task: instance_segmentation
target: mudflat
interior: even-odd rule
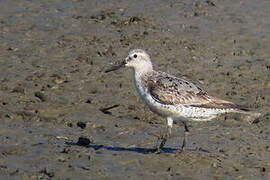
[[[145,1],[65,0],[32,1],[0,1],[0,4],[0,175],[0,179],[133,179],[190,179],[270,179],[270,22],[270,2],[265,0],[227,1],[197,1],[193,0],[175,1]],[[143,48],[150,54],[155,68],[192,81],[215,96],[247,107],[263,114],[259,119],[251,120],[245,115],[227,114],[209,122],[188,122],[190,132],[187,151],[179,154],[175,152],[180,148],[184,132],[182,124],[178,122],[174,125],[172,138],[167,142],[164,152],[160,154],[148,153],[157,143],[166,126],[166,120],[152,113],[138,97],[132,81],[132,73],[130,69],[121,69],[117,71],[105,73],[106,69],[124,59],[130,50],[136,48]]]

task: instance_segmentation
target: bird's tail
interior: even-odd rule
[[[261,113],[251,111],[251,110],[244,108],[240,108],[242,109],[237,109],[233,112],[249,115],[245,118],[251,123],[253,123],[259,119],[262,115]]]

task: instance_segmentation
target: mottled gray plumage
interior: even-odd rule
[[[178,105],[180,104],[186,106],[199,107],[203,108],[222,109],[233,109],[241,111],[247,111],[244,108],[231,102],[219,99],[208,95],[207,91],[204,91],[199,87],[194,84],[183,79],[178,78],[168,74],[164,72],[157,71],[153,71],[151,75],[148,78],[144,80],[148,87],[150,92],[151,96],[161,103],[169,105]]]

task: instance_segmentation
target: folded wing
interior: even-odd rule
[[[172,105],[183,105],[196,107],[207,108],[227,109],[229,108],[234,109],[245,110],[245,109],[228,101],[226,101],[210,96],[204,91],[199,87],[194,84],[183,79],[177,78],[168,74],[159,72],[159,73],[153,75],[150,80],[148,86],[149,91],[152,97],[159,102],[163,104]]]

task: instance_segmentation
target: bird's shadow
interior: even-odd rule
[[[156,153],[156,148],[145,148],[133,147],[129,148],[123,147],[115,147],[104,145],[91,144],[89,145],[81,145],[77,143],[71,142],[65,142],[65,144],[72,146],[83,146],[83,147],[92,149],[96,150],[103,149],[110,151],[114,151],[119,152],[123,151],[124,152],[134,152],[143,154]],[[176,153],[178,149],[174,148],[163,148],[162,151],[162,153],[167,153],[172,154]]]

